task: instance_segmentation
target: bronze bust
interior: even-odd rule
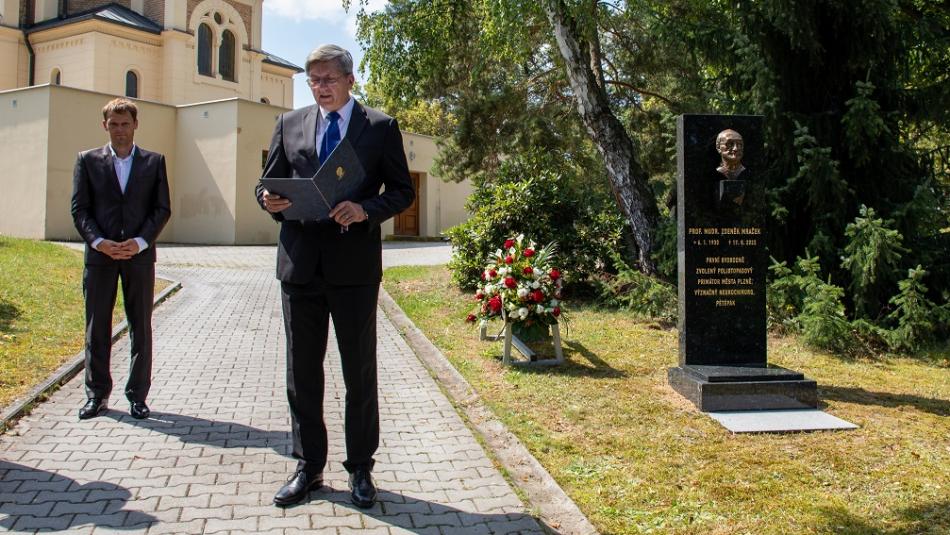
[[[716,149],[721,157],[721,164],[716,170],[728,179],[735,180],[745,169],[741,162],[744,152],[744,142],[742,136],[737,132],[727,128],[718,134],[716,140]]]

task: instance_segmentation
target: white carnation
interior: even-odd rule
[[[538,289],[540,286],[540,282],[538,281],[533,281],[530,285],[532,289]]]
[[[529,292],[530,291],[526,288],[522,287],[517,290],[517,295],[522,298],[527,296]]]
[[[517,311],[517,315],[522,319],[528,318],[527,317],[529,313],[528,309],[526,307],[522,307]]]

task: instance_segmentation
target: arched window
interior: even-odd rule
[[[197,44],[198,52],[197,56],[198,70],[199,74],[209,76],[213,76],[212,63],[212,33],[210,27],[203,23],[199,25],[197,35]]]
[[[61,85],[61,72],[58,68],[54,68],[51,72],[50,79],[50,83],[54,85]]]
[[[229,81],[235,81],[235,39],[233,33],[229,30],[225,30],[222,35],[221,43],[219,49],[219,72],[222,78]]]
[[[130,70],[126,74],[126,83],[125,96],[133,98],[138,98],[138,77],[136,73]]]

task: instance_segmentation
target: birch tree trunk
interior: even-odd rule
[[[654,246],[654,237],[659,214],[655,199],[649,188],[647,174],[637,160],[634,143],[623,126],[610,109],[607,94],[591,67],[592,57],[579,37],[581,33],[562,0],[542,0],[543,8],[552,26],[558,47],[565,61],[567,76],[583,121],[603,157],[617,202],[630,223],[638,250],[640,270],[648,274],[655,274],[656,268],[651,256]]]

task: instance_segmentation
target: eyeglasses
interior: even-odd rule
[[[309,86],[313,87],[324,86],[332,86],[339,82],[342,77],[324,77],[322,78],[308,78],[307,82]]]

